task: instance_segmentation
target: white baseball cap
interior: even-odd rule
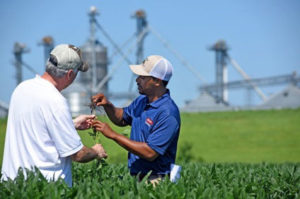
[[[173,69],[172,65],[168,60],[161,56],[157,55],[152,55],[150,56],[149,56],[144,60],[142,64],[138,65],[131,65],[129,66],[133,73],[134,73],[141,76],[151,76],[165,81],[169,81],[172,75]]]
[[[61,44],[57,46],[50,52],[50,56],[49,60],[52,64],[61,69],[67,70],[70,69],[78,69],[79,71],[86,72],[88,69],[88,64],[84,62],[83,62],[80,49],[70,44]]]

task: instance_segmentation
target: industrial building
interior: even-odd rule
[[[8,113],[8,110],[9,108],[7,104],[1,101],[0,102],[0,118],[2,118],[7,117]]]
[[[220,40],[210,47],[209,50],[214,51],[216,55],[216,67],[215,83],[210,84],[204,83],[199,88],[200,95],[195,99],[186,102],[185,106],[181,108],[181,111],[186,112],[199,112],[218,111],[241,110],[275,109],[286,108],[300,108],[300,90],[299,85],[300,81],[300,77],[295,71],[291,74],[277,76],[273,77],[257,78],[250,78],[243,69],[239,66],[237,62],[229,56],[228,50],[229,48],[224,40]],[[245,100],[247,105],[240,107],[232,106],[228,100],[228,94],[231,89],[242,89],[248,91]],[[279,85],[286,85],[286,88],[282,91],[271,96],[268,96],[259,88],[263,86],[276,86]],[[228,65],[231,65],[241,74],[242,80],[229,82],[228,79]],[[259,96],[262,102],[258,105],[252,105],[251,101],[251,97],[253,90]]]
[[[215,53],[215,83],[208,83],[204,81],[201,75],[197,72],[196,67],[191,66],[174,48],[173,50],[164,38],[149,25],[146,19],[146,13],[142,10],[136,11],[135,17],[137,24],[137,29],[134,35],[136,41],[127,54],[112,39],[109,35],[97,21],[98,12],[96,8],[92,6],[88,14],[90,26],[90,34],[88,39],[81,47],[83,60],[89,63],[90,69],[85,73],[80,73],[73,84],[61,92],[67,98],[73,116],[90,113],[90,97],[98,92],[102,92],[113,99],[126,99],[128,103],[138,95],[136,92],[130,90],[122,92],[114,93],[109,89],[109,83],[113,71],[117,69],[120,64],[113,67],[109,66],[110,64],[107,47],[96,38],[96,31],[99,29],[112,45],[116,53],[128,64],[134,64],[128,58],[128,53],[132,53],[132,49],[136,47],[136,63],[141,63],[144,58],[144,41],[146,36],[151,32],[160,41],[165,48],[179,60],[181,64],[189,70],[198,78],[201,83],[199,90],[199,96],[195,99],[187,101],[185,105],[181,108],[181,112],[199,112],[220,111],[269,109],[292,108],[300,108],[300,87],[299,89],[300,77],[295,72],[288,74],[274,77],[256,78],[250,78],[247,74],[229,54],[229,48],[225,40],[220,40],[207,49]],[[247,91],[249,96],[254,91],[261,99],[261,103],[253,106],[249,100],[245,106],[239,107],[232,106],[229,100],[228,95],[232,89],[241,89]],[[31,72],[36,73],[31,67],[22,60],[22,53],[29,53],[25,45],[16,42],[14,48],[16,75],[17,84],[22,81],[22,67],[26,67]],[[44,47],[45,61],[48,59],[48,55],[54,46],[54,39],[50,36],[45,36],[39,44]],[[274,86],[285,85],[285,89],[271,96],[267,96],[260,88],[266,86]],[[241,74],[242,80],[236,81],[228,81],[228,67],[231,66]],[[0,117],[7,116],[9,106],[1,102],[0,105]],[[131,89],[134,77],[129,86]],[[252,99],[247,95],[246,100]]]
[[[296,86],[291,84],[281,91],[271,96],[265,101],[256,107],[258,109],[275,109],[292,108],[292,109],[300,107],[300,91],[299,87]]]

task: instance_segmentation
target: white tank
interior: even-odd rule
[[[103,46],[100,42],[96,41],[94,46],[95,50],[96,64],[96,80],[97,84],[107,75],[108,71],[107,64],[108,66],[107,57],[107,48]],[[82,56],[83,60],[87,62],[88,63],[90,68],[87,72],[83,73],[80,74],[80,82],[85,85],[89,86],[89,88],[91,88],[92,82],[92,77],[93,73],[92,66],[93,66],[92,59],[93,55],[92,46],[90,41],[87,41],[82,47],[81,45]],[[106,83],[103,87],[101,91],[97,91],[97,92],[101,92],[108,93],[108,83]]]

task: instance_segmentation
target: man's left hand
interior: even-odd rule
[[[95,118],[97,116],[93,115],[81,115],[76,118],[74,119],[73,120],[74,125],[77,130],[82,130],[89,129],[91,127],[92,123],[92,122]]]

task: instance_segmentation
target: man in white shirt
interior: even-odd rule
[[[39,169],[46,179],[51,180],[64,179],[68,186],[72,186],[72,175],[71,171],[72,161],[81,162],[88,162],[94,159],[106,158],[107,154],[101,144],[97,144],[90,148],[83,145],[79,136],[76,130],[82,130],[90,128],[95,115],[82,115],[72,120],[68,104],[66,100],[60,92],[71,84],[77,75],[78,71],[87,72],[88,66],[82,61],[80,49],[72,45],[62,44],[55,47],[51,52],[46,65],[46,72],[42,75],[23,82],[17,86],[12,95],[10,103],[5,142],[3,162],[1,171],[3,180],[14,179],[17,175],[19,168],[22,168],[26,177],[25,169],[34,170],[35,167]]]

